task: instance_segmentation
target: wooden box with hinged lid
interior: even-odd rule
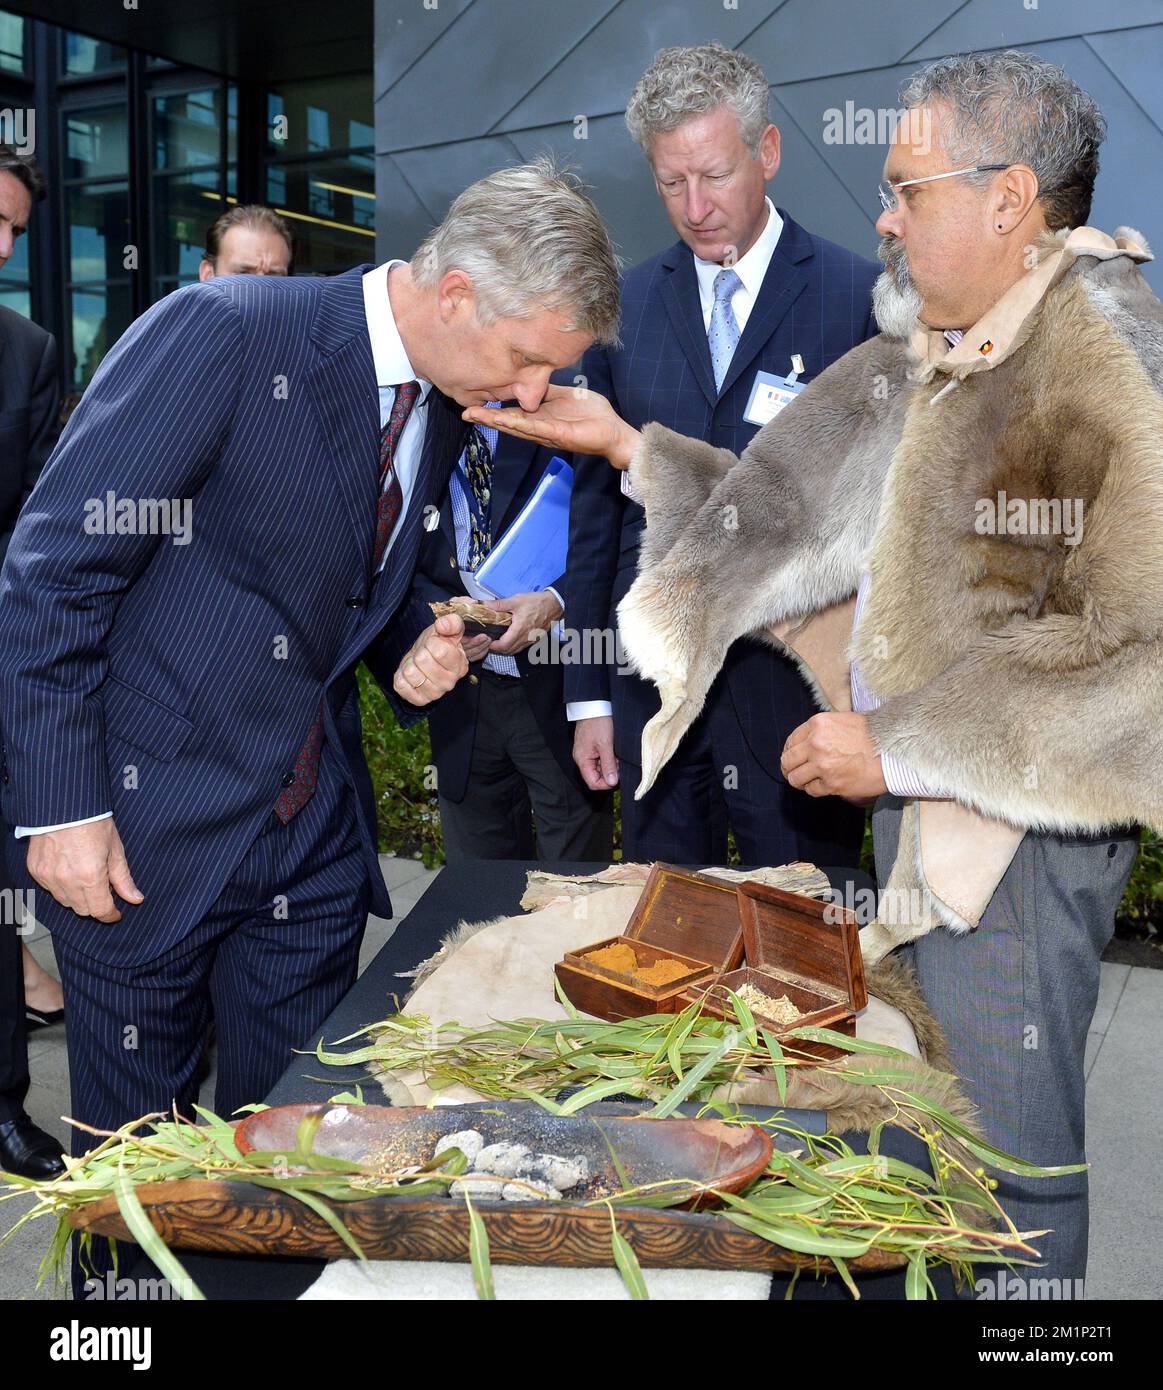
[[[743,935],[735,884],[669,865],[655,863],[624,934],[568,952],[554,969],[569,1001],[580,1011],[613,1021],[657,1013],[678,1012],[680,995],[689,987],[709,984],[724,972],[736,969],[743,959]]]
[[[714,979],[697,982],[685,989],[677,1002],[678,1010],[697,1000],[705,1013],[720,1017],[734,1017],[726,992],[748,985],[768,999],[786,998],[801,1014],[794,1021],[782,1022],[765,1018],[751,1000],[756,1023],[782,1042],[786,1033],[805,1025],[827,1028],[854,1038],[857,1013],[865,1007],[868,998],[857,921],[850,909],[753,882],[738,884],[737,897],[743,933],[745,964]],[[787,1042],[788,1051],[829,1060],[846,1055],[832,1044],[793,1038]]]

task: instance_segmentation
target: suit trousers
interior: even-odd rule
[[[227,1118],[238,1106],[262,1100],[293,1060],[293,1050],[307,1040],[355,981],[371,890],[360,840],[354,797],[324,745],[315,794],[285,826],[273,812],[211,909],[185,938],[151,962],[127,968],[107,965],[83,954],[83,929],[56,935],[56,955],[65,995],[73,1116],[96,1129],[114,1129],[150,1113],[176,1110],[190,1117],[198,1095],[198,1074],[211,1017],[216,1023],[218,1056],[214,1111]],[[93,1273],[109,1268],[107,1243],[94,1240]],[[74,1251],[73,1294],[82,1298],[85,1274]],[[81,1154],[99,1141],[76,1130],[72,1152]],[[132,907],[122,925],[132,931]]]
[[[1115,915],[1137,853],[1138,833],[1122,829],[1102,835],[1026,834],[976,930],[959,936],[941,927],[907,947],[925,997],[948,1039],[953,1065],[970,1099],[978,1106],[985,1138],[1004,1150],[1042,1166],[1085,1163],[1085,1047],[1098,996],[1101,953],[1113,934]],[[1042,1255],[1039,1267],[1016,1267],[1013,1275],[1030,1280],[1083,1280],[1088,1248],[1088,1175],[1024,1180],[999,1173],[996,1195],[1019,1231],[1050,1231],[1030,1242]],[[903,802],[885,795],[874,808],[873,827],[878,881],[886,882],[895,854]],[[980,1266],[976,1276],[992,1276],[996,1267]],[[1072,1284],[1065,1296],[1082,1296]]]
[[[29,1076],[20,925],[14,908],[15,892],[5,865],[2,847],[11,831],[7,825],[0,821],[0,959],[0,1125],[15,1119],[22,1114],[30,1082]]]
[[[610,794],[590,793],[571,779],[555,758],[533,714],[521,680],[482,669],[476,727],[466,792],[458,803],[440,796],[441,823],[447,863],[457,863],[470,858],[564,860],[608,862],[612,859],[612,814]]]
[[[769,764],[762,763],[745,738],[727,681],[721,673],[709,692],[706,706],[649,792],[640,802],[633,797],[642,773],[637,761],[620,758],[623,859],[630,862],[724,865],[728,862],[727,830],[729,824],[744,865],[774,866],[800,860],[833,867],[858,866],[865,821],[864,810],[838,798],[813,798],[791,786],[778,771],[782,747],[773,732]]]

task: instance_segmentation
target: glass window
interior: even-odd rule
[[[223,90],[220,86],[190,92],[155,96],[153,104],[153,167],[158,170],[185,168],[219,164],[221,155],[220,140],[222,118]],[[237,130],[237,104],[236,89],[231,88],[227,123],[227,158],[236,158]]]
[[[196,279],[208,229],[214,220],[228,208],[222,194],[218,169],[187,174],[155,177],[153,188],[153,211],[150,222],[154,230],[153,259],[156,279],[170,285]]]
[[[87,75],[122,68],[125,64],[125,49],[78,33],[66,32],[63,37],[62,52],[63,71],[68,75]]]
[[[70,294],[71,378],[74,387],[81,390],[88,384],[108,349],[127,328],[132,318],[129,283],[73,287]]]
[[[0,283],[6,280],[18,280],[27,282],[29,278],[29,237],[27,233],[15,239],[12,254],[0,272]]]
[[[374,162],[370,155],[268,166],[267,202],[290,220],[295,236],[295,268],[297,273],[333,274],[374,258],[375,215]]]
[[[286,84],[268,93],[267,148],[272,156],[290,156],[374,146],[374,131],[371,123],[373,103],[372,80],[370,74]]]
[[[6,283],[8,282],[0,275],[0,305],[9,309],[27,318],[31,318],[31,300],[29,287]]]
[[[66,198],[69,268],[69,280],[102,280],[122,277],[126,274],[125,249],[130,240],[129,227],[128,183],[121,183],[77,186],[68,190]]]
[[[126,107],[122,105],[66,112],[65,119],[64,174],[67,179],[125,175],[128,171],[128,132]]]
[[[13,254],[0,272],[0,303],[27,317],[31,316],[29,263],[29,238],[23,235],[15,243]]]
[[[0,10],[0,70],[12,72],[23,72],[26,66],[25,53],[25,39],[26,27],[24,18]]]

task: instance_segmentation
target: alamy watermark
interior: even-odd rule
[[[621,676],[633,671],[617,628],[570,628],[556,622],[550,630],[538,630],[526,653],[530,665],[552,665],[613,666]]]
[[[1016,1301],[1081,1301],[1085,1299],[1084,1280],[1020,1276],[1000,1268],[991,1275],[977,1279],[974,1284],[975,1296],[978,1300]],[[1013,1329],[999,1329],[990,1333],[999,1336],[1012,1335]]]
[[[90,498],[85,503],[83,528],[86,534],[119,535],[168,535],[175,545],[188,545],[192,537],[192,498],[120,498],[111,490],[102,498]]]
[[[185,1275],[177,1286],[166,1278],[139,1278],[119,1277],[111,1270],[106,1270],[102,1276],[86,1278],[83,1287],[84,1299],[92,1301],[177,1301],[193,1297],[195,1287],[192,1280]]]
[[[931,116],[928,108],[857,107],[850,98],[841,107],[829,107],[823,113],[823,142],[829,145],[890,145],[903,126],[902,137],[915,154],[927,154],[931,147]]]
[[[0,143],[7,146],[23,157],[30,157],[35,153],[36,141],[36,111],[32,108],[0,108]]]
[[[148,1370],[152,1365],[152,1329],[148,1327],[127,1327],[82,1325],[78,1319],[72,1319],[68,1325],[53,1326],[50,1333],[49,1360],[74,1362],[85,1361],[123,1361],[131,1363],[134,1370]]]
[[[6,887],[0,891],[0,925],[7,927],[15,927],[17,936],[26,937],[33,935],[37,925],[35,914],[35,889],[17,889]]]
[[[1083,538],[1083,498],[1038,498],[1010,497],[1005,490],[999,490],[995,497],[983,497],[976,500],[974,528],[979,535],[1062,535],[1066,545],[1076,546]]]

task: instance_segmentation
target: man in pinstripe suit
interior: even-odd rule
[[[0,773],[5,819],[18,828],[9,859],[21,884],[38,884],[37,913],[52,932],[68,1010],[73,1116],[102,1130],[172,1106],[188,1112],[210,1010],[217,1021],[220,1060],[214,1107],[222,1114],[262,1097],[353,981],[366,912],[393,912],[378,865],[374,797],[361,746],[355,667],[364,658],[408,719],[467,672],[459,618],[439,619],[408,596],[424,518],[441,500],[466,431],[459,408],[498,397],[538,405],[551,373],[617,329],[616,259],[600,217],[577,183],[545,162],[497,173],[466,189],[411,261],[357,269],[329,280],[238,275],[187,288],[153,306],[111,350],[65,432],[14,533],[0,581],[0,701],[5,763]]]

